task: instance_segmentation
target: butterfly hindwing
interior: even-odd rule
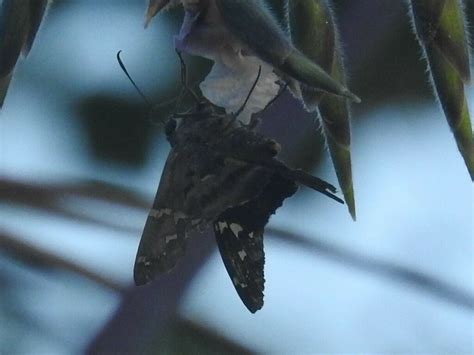
[[[238,209],[229,209],[221,218],[214,223],[215,234],[218,247],[226,269],[239,296],[247,308],[253,313],[262,308],[263,304],[264,278],[264,261],[263,238],[263,229],[251,230],[246,226],[242,226],[238,221],[239,217]]]
[[[245,306],[253,313],[262,308],[263,304],[264,278],[264,260],[263,237],[264,228],[270,217],[283,202],[288,197],[296,193],[297,187],[295,183],[282,177],[275,173],[257,197],[241,205],[227,209],[214,222],[214,229],[217,242],[224,264],[238,294]]]

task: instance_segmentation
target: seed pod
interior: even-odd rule
[[[181,1],[179,0],[149,0],[149,4],[147,10],[145,21],[145,29],[149,24],[153,18],[159,12],[163,9],[166,9],[179,5]]]
[[[30,0],[29,11],[29,28],[26,40],[22,51],[25,56],[28,54],[31,49],[37,33],[48,8],[48,0]]]
[[[265,3],[267,4],[275,18],[276,18],[278,23],[285,33],[289,33],[289,22],[288,5],[289,7],[288,1],[290,0],[266,0]]]
[[[227,28],[237,38],[255,55],[265,62],[269,63],[279,72],[298,81],[308,87],[346,97],[356,102],[360,102],[359,98],[348,90],[345,86],[335,80],[322,68],[296,49],[290,42],[284,32],[278,25],[274,19],[259,2],[243,0],[215,0],[218,9]]]
[[[459,150],[464,160],[472,180],[474,180],[474,143],[468,106],[464,86],[470,79],[469,51],[462,3],[458,0],[411,0],[410,5],[414,26],[419,42],[425,53],[434,88],[455,138]]]
[[[338,37],[330,8],[325,0],[293,0],[289,7],[291,36],[293,45],[312,60],[317,63],[337,81],[345,84],[344,66],[338,43]],[[301,92],[301,97],[305,106],[308,111],[318,112],[322,122],[323,130],[340,185],[349,211],[354,221],[356,216],[351,163],[350,145],[351,141],[350,128],[350,114],[347,99],[302,87]]]
[[[189,0],[175,0],[184,4],[185,16],[179,35],[175,37],[175,46],[180,51],[210,59],[216,63],[201,87],[207,99],[223,107],[229,112],[244,99],[241,88],[245,91],[249,88],[258,67],[262,67],[262,79],[258,86],[262,92],[270,94],[270,100],[266,95],[260,95],[254,100],[257,104],[248,106],[247,114],[261,110],[278,92],[276,74],[289,83],[292,89],[299,83],[317,90],[324,91],[347,97],[354,101],[361,101],[358,97],[351,93],[346,87],[335,80],[324,70],[299,51],[295,49],[284,30],[280,26],[262,1],[234,0],[193,1]],[[161,0],[150,0],[148,16],[153,16],[162,8],[171,6],[175,1]],[[279,13],[285,17],[285,0],[271,0],[274,9],[279,9]],[[231,99],[221,94],[223,90],[214,90],[215,87],[226,87],[230,87],[237,92],[230,95]],[[249,117],[244,114],[242,118]]]
[[[10,83],[13,71],[21,53],[26,56],[30,50],[41,22],[46,10],[48,2],[47,0],[4,0],[1,5],[0,12],[0,107],[2,106]]]

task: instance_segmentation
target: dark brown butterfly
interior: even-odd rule
[[[142,235],[135,264],[134,277],[137,285],[146,284],[165,272],[171,270],[185,251],[186,238],[191,230],[202,230],[209,225],[213,226],[219,249],[226,268],[235,288],[246,307],[253,313],[263,306],[264,268],[263,231],[270,217],[287,197],[291,196],[296,192],[298,183],[308,186],[342,203],[341,199],[333,195],[335,189],[332,185],[299,170],[290,169],[276,158],[280,148],[278,144],[237,121],[234,115],[226,114],[219,108],[207,102],[203,102],[186,114],[175,115],[166,125],[167,137],[172,147],[166,162],[156,196]]]

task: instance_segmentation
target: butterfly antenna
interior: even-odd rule
[[[149,107],[152,108],[153,106],[144,94],[137,85],[128,72],[120,56],[122,51],[123,50],[119,50],[117,53],[116,57],[119,64],[122,70],[127,77],[138,93]]]
[[[258,82],[260,78],[262,69],[260,65],[259,68],[257,76],[250,90],[249,91],[245,100],[241,107],[234,113],[234,118],[236,118],[242,113],[250,98],[252,94],[255,89]]]

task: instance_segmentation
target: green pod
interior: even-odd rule
[[[334,60],[335,46],[335,34],[334,25],[328,9],[324,1],[312,0],[295,0],[289,5],[291,37],[293,43],[295,47],[319,65],[331,75],[332,65]],[[314,111],[317,107],[323,95],[323,92],[316,92],[307,88],[302,88],[302,98],[306,108],[310,111]]]
[[[279,24],[285,33],[289,33],[289,22],[288,9],[289,3],[288,5],[289,0],[265,0],[265,2],[269,8]]]
[[[320,65],[324,69],[338,82],[345,83],[345,77],[343,61],[337,44],[338,38],[331,10],[325,0],[295,0],[290,3],[289,10],[291,35],[292,41],[296,48]],[[312,90],[301,87],[301,98],[308,111],[318,111],[322,124],[323,130],[338,180],[351,216],[355,221],[356,213],[352,174],[352,168],[350,146],[351,142],[350,125],[350,112],[347,100],[341,97]]]
[[[356,102],[360,102],[359,98],[353,94],[343,85],[334,79],[320,66],[296,49],[294,47],[268,10],[259,1],[239,0],[215,0],[217,6],[227,29],[258,57],[265,62],[270,64],[282,75],[293,79],[313,89],[320,90],[346,97]]]
[[[28,32],[29,4],[29,0],[4,0],[1,7],[0,18],[0,107],[2,106],[11,80],[12,72],[20,55],[22,49]]]
[[[412,0],[412,13],[418,38],[424,47],[429,46],[438,47],[447,59],[456,69],[464,82],[468,82],[470,78],[469,50],[466,29],[461,2],[458,0]]]
[[[319,107],[319,114],[321,118],[323,130],[334,167],[349,212],[354,221],[356,218],[355,198],[353,184],[351,154],[351,136],[350,113],[349,103],[346,99],[333,95],[329,95],[325,94],[322,98]],[[345,79],[343,61],[337,50],[333,64],[332,72],[335,78]]]
[[[469,50],[462,5],[459,0],[431,0],[411,0],[411,13],[419,41],[425,52],[435,91],[439,98],[443,110],[454,136],[459,150],[464,160],[472,180],[474,180],[474,144],[469,110],[465,94],[465,85],[470,79]],[[430,7],[430,2],[436,6]]]
[[[48,5],[48,0],[30,0],[29,15],[29,25],[27,37],[24,45],[22,51],[24,55],[27,55],[31,49],[37,33],[44,17],[46,13]]]
[[[149,25],[151,21],[162,9],[166,9],[171,7],[178,6],[181,2],[181,0],[149,0],[149,1],[145,18],[145,29]]]
[[[426,48],[426,52],[434,85],[442,107],[454,136],[459,150],[464,160],[472,180],[474,181],[474,144],[469,110],[465,94],[464,84],[458,72],[441,52],[435,47]]]
[[[2,106],[10,83],[13,71],[21,53],[25,55],[29,52],[46,9],[47,5],[47,0],[4,0],[1,5],[0,12],[0,107]]]

